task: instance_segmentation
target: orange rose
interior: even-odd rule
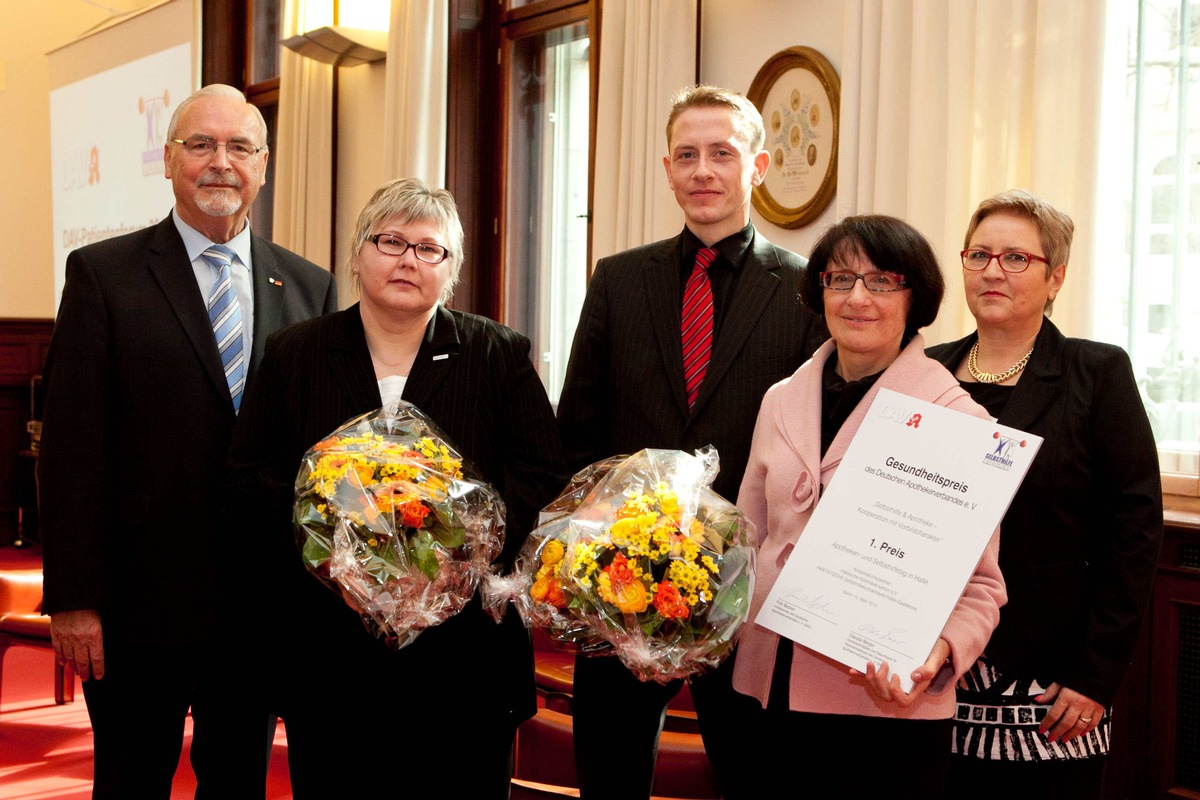
[[[680,594],[675,586],[668,581],[658,583],[654,600],[654,605],[659,614],[667,619],[685,619],[690,615],[690,610],[686,601]]]
[[[645,586],[633,572],[628,560],[623,554],[618,554],[602,572],[600,591],[603,599],[615,605],[624,613],[642,613],[649,605]]]
[[[607,568],[606,566],[603,571],[609,575],[615,592],[619,586],[637,580],[633,573],[632,569],[627,558],[624,554],[618,553]]]
[[[406,527],[415,528],[419,528],[423,526],[425,517],[430,513],[430,508],[417,499],[410,499],[402,506],[397,509],[402,516],[401,524]]]
[[[551,578],[543,601],[557,608],[564,608],[568,603],[563,591],[563,586],[561,582],[558,578]]]

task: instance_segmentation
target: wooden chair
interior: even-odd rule
[[[3,658],[8,648],[15,645],[52,649],[49,617],[41,615],[43,578],[41,569],[0,570],[0,686],[2,686]],[[54,662],[55,702],[60,705],[74,700],[75,677],[73,670]]]

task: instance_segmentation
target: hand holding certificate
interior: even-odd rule
[[[878,394],[757,617],[756,623],[855,669],[886,662],[905,692],[912,690],[911,672],[926,662],[994,530],[999,523],[1041,443],[1041,438],[884,389]],[[877,665],[867,675],[873,681]]]

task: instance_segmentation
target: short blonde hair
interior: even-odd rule
[[[372,234],[373,229],[387,220],[398,218],[402,225],[421,221],[431,221],[440,228],[447,243],[447,258],[450,262],[449,278],[439,300],[443,305],[449,300],[459,279],[464,256],[464,233],[453,196],[446,189],[432,189],[417,178],[397,178],[377,190],[360,213],[355,224],[348,263],[351,267],[351,284],[357,294],[361,289],[359,277],[353,270],[354,259]]]
[[[672,99],[672,105],[666,127],[667,145],[670,150],[671,137],[674,123],[680,114],[691,108],[718,107],[728,108],[731,113],[735,130],[743,139],[751,155],[763,149],[766,137],[765,127],[760,112],[747,98],[740,94],[723,88],[704,84],[681,88]]]
[[[1013,189],[992,196],[980,202],[970,220],[964,239],[963,248],[969,247],[971,239],[982,220],[993,214],[1002,213],[1029,220],[1036,226],[1044,254],[1048,262],[1045,268],[1047,279],[1055,267],[1068,262],[1075,224],[1069,215],[1029,192],[1021,189]],[[1046,316],[1052,312],[1053,299],[1048,299],[1044,309]]]

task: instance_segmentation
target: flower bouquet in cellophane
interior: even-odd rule
[[[367,628],[397,649],[411,643],[422,630],[445,621],[469,603],[492,559],[500,553],[504,532],[504,504],[499,494],[490,484],[464,475],[463,457],[429,418],[413,405],[403,401],[349,420],[304,455],[295,485],[294,521],[304,564],[361,615]]]
[[[608,646],[639,679],[666,682],[718,665],[731,650],[736,633],[748,615],[754,568],[753,526],[740,511],[709,488],[719,469],[716,450],[707,448],[693,455],[679,451],[650,449],[593,465],[579,474],[563,495],[543,512],[541,524],[531,534],[518,560],[518,571],[526,575],[527,597],[514,598],[526,621],[545,629],[553,639],[586,652]]]

